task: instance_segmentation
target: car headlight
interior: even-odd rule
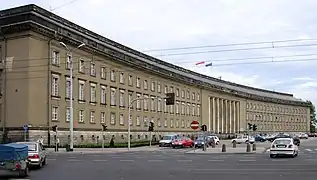
[[[204,142],[200,143],[203,144],[204,144]]]
[[[197,144],[197,142],[194,143]]]

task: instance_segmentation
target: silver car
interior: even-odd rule
[[[29,165],[34,166],[36,166],[40,168],[44,165],[46,164],[46,155],[47,155],[44,147],[40,143],[36,142],[17,142],[20,144],[24,144],[28,145],[28,151]]]

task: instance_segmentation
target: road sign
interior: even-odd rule
[[[195,120],[193,121],[192,121],[191,126],[192,130],[193,128],[194,130],[199,128],[199,122]]]
[[[23,125],[23,128],[25,132],[28,131],[28,125]]]

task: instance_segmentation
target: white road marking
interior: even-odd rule
[[[192,160],[176,160],[179,162],[192,162]]]
[[[134,162],[134,160],[119,160],[122,162]]]
[[[210,160],[207,161],[211,162],[223,162],[225,160],[221,159],[214,159]]]
[[[47,159],[45,160],[51,161],[55,161],[57,159]]]
[[[107,162],[109,160],[93,160],[91,161],[98,162]]]
[[[257,160],[251,159],[241,159],[238,161],[243,162],[255,162]]]
[[[309,149],[305,149],[305,150],[310,152],[311,151],[313,150]]]
[[[273,161],[279,162],[288,161],[285,159],[279,159],[281,160],[275,159],[270,160]]]
[[[83,160],[74,159],[70,159],[67,161],[72,162],[78,162]]]
[[[78,157],[73,156],[69,156],[68,159],[74,159]]]
[[[162,162],[164,160],[148,160],[148,162]]]

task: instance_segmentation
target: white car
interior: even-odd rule
[[[178,135],[164,135],[160,141],[159,142],[159,147],[173,146],[172,145],[172,141],[178,138],[180,136]]]
[[[245,135],[241,136],[236,137],[238,138],[232,139],[232,143],[236,143],[239,144],[243,143],[247,143],[250,142],[248,143],[253,144],[255,141],[254,137]]]
[[[270,157],[273,158],[274,158],[280,155],[289,156],[295,157],[298,156],[298,152],[299,152],[298,146],[294,144],[294,140],[291,138],[278,138],[273,141],[270,148]]]
[[[36,142],[17,142],[20,144],[24,144],[28,146],[28,153],[29,165],[34,166],[36,166],[40,168],[44,165],[46,164],[46,153],[45,149],[40,143]]]
[[[208,138],[212,138],[217,146],[218,145],[220,144],[220,140],[217,136],[213,135],[209,136],[208,137]]]

